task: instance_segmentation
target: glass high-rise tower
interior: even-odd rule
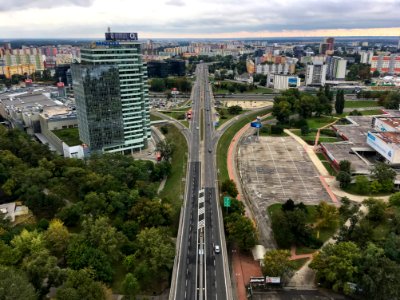
[[[81,63],[72,64],[72,74],[77,110],[80,140],[89,146],[91,151],[114,152],[121,152],[127,154],[147,147],[147,141],[151,138],[147,77],[147,69],[142,60],[140,45],[136,33],[116,33],[106,32],[106,41],[96,42],[87,47],[81,49]]]

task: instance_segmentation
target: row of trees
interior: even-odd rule
[[[325,86],[325,89],[320,89],[316,96],[303,92],[303,93],[296,89],[292,89],[282,92],[282,94],[274,98],[274,103],[272,113],[277,119],[279,123],[285,124],[289,122],[290,116],[298,113],[300,117],[305,119],[311,117],[312,115],[319,116],[323,114],[330,115],[332,111],[333,94],[330,90],[329,86]]]
[[[214,86],[217,90],[218,89],[226,90],[232,93],[238,92],[243,93],[247,91],[251,91],[257,89],[257,86],[253,84],[250,84],[250,85],[233,82],[218,82],[214,84]]]
[[[390,192],[394,189],[394,180],[396,176],[396,172],[388,165],[381,162],[376,163],[371,171],[371,176],[369,177],[363,175],[359,175],[355,177],[355,183],[356,192],[363,195],[375,194],[381,192],[385,193]],[[352,181],[351,172],[351,163],[346,160],[339,162],[339,168],[340,170],[336,177],[340,184],[340,187],[345,189],[349,187]]]
[[[238,194],[238,192],[235,183],[231,180],[225,180],[221,185],[221,192],[225,196],[231,196],[231,206],[224,211],[224,224],[228,242],[232,243],[240,249],[245,251],[249,250],[255,246],[257,242],[257,235],[256,231],[252,222],[249,218],[245,216],[245,208],[243,203],[235,198]]]
[[[400,195],[397,193],[392,196],[389,205],[380,200],[369,198],[363,202],[368,208],[368,214],[359,213],[351,217],[349,226],[343,225],[337,238],[337,242],[324,247],[316,256],[310,266],[317,271],[317,279],[319,283],[326,287],[349,294],[359,294],[366,299],[398,299],[400,295],[400,287],[398,283],[398,278],[400,270],[400,216],[399,203]]]
[[[169,174],[171,167],[168,159],[156,164],[152,162],[136,160],[128,156],[116,154],[93,155],[87,160],[68,159],[53,155],[47,147],[33,141],[21,131],[10,130],[0,127],[0,169],[1,201],[22,200],[34,214],[33,222],[13,226],[0,216],[0,274],[15,273],[24,288],[21,298],[30,299],[47,294],[51,287],[58,287],[56,299],[105,299],[110,292],[108,287],[114,283],[117,291],[131,295],[135,294],[140,290],[147,290],[157,283],[168,281],[172,268],[175,250],[173,239],[179,211],[175,199],[158,199],[157,192],[159,181]],[[8,279],[0,276],[0,291],[8,290]],[[117,277],[125,277],[122,283],[115,283],[116,269],[121,270]]]
[[[192,84],[191,83],[188,79],[184,77],[180,78],[174,78],[168,77],[166,78],[154,78],[150,80],[150,91],[157,92],[163,92],[168,89],[177,88],[178,91],[187,93],[191,91]]]

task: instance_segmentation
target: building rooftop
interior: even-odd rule
[[[389,126],[396,129],[396,130],[400,131],[400,117],[376,117],[378,118],[383,122]]]
[[[373,132],[376,136],[386,143],[389,144],[395,144],[390,146],[395,147],[396,147],[400,149],[400,132]]]

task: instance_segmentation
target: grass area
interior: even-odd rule
[[[326,158],[322,153],[317,153],[317,155],[320,160],[327,170],[330,175],[332,176],[336,176],[337,174],[336,170],[334,169]]]
[[[310,144],[314,144],[315,143],[315,139],[317,132],[318,131],[315,131],[311,132],[306,135],[302,135],[300,129],[292,129],[291,131],[308,143]],[[320,134],[319,141],[320,142],[324,142],[329,143],[341,141],[343,140],[340,138],[324,134]],[[334,132],[333,129],[332,132]]]
[[[168,125],[168,133],[165,135],[167,139],[173,141],[176,146],[173,154],[171,162],[172,166],[171,175],[168,177],[165,185],[159,196],[162,198],[167,198],[172,201],[175,208],[177,208],[181,206],[184,189],[184,183],[181,179],[185,178],[187,162],[187,154],[188,150],[187,143],[184,137],[181,133],[176,127],[172,125]]]
[[[153,121],[164,120],[160,117],[150,113],[150,121]]]
[[[229,177],[227,167],[227,154],[229,146],[235,134],[243,127],[250,122],[254,120],[257,116],[261,116],[271,112],[271,107],[251,114],[245,117],[243,117],[235,123],[229,127],[221,137],[218,144],[217,149],[217,166],[219,173],[218,177],[219,177],[220,182],[227,180]]]
[[[160,111],[160,112],[173,118],[179,121],[184,125],[187,127],[189,127],[189,124],[187,120],[186,119],[182,119],[182,116],[184,116],[186,111],[188,111],[188,108],[184,108],[186,109],[178,109],[171,111]]]
[[[218,113],[221,114],[221,111],[224,116],[224,118],[219,118],[219,126],[220,126],[228,121],[233,118],[240,115],[241,114],[245,113],[248,110],[242,110],[242,112],[238,115],[233,115],[229,113],[228,108],[218,108]]]
[[[379,106],[377,101],[371,100],[357,100],[359,101],[346,100],[345,103],[345,108],[354,108],[371,107],[375,107]]]
[[[54,130],[53,133],[68,145],[70,146],[74,146],[82,144],[82,142],[80,141],[78,128],[68,128],[66,129]]]
[[[307,119],[307,122],[310,129],[312,128],[317,129],[329,124],[333,122],[338,119],[331,117],[312,117]]]
[[[359,195],[368,197],[383,196],[387,196],[391,194],[392,193],[359,193],[357,187],[355,183],[351,183],[348,187],[342,189],[346,192],[355,195]]]
[[[371,110],[361,111],[362,115],[379,115],[383,113],[382,110],[378,109],[374,109],[376,110]]]
[[[300,269],[309,259],[307,258],[302,258],[300,259],[294,260],[292,261],[294,270],[296,270],[296,271]]]

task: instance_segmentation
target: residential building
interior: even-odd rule
[[[255,64],[251,59],[247,59],[246,61],[246,65],[247,73],[252,74],[256,73],[255,72]]]
[[[372,57],[371,68],[371,73],[375,71],[379,71],[382,74],[400,74],[400,55],[392,54],[390,55],[382,55],[374,56]]]
[[[327,70],[327,79],[332,80],[340,80],[345,79],[346,74],[347,60],[344,59],[340,57],[334,56],[329,56],[326,58]]]
[[[136,33],[120,33],[106,32],[106,41],[97,42],[88,47],[81,49],[81,63],[72,64],[71,68],[78,116],[79,134],[81,141],[88,146],[91,152],[121,152],[127,154],[147,147],[148,141],[151,137],[147,77],[147,69],[142,60],[140,43],[138,42]]]
[[[307,65],[306,72],[306,76],[305,81],[306,85],[314,85],[323,86],[325,85],[327,69],[327,65],[322,63],[313,63],[315,64],[311,64]]]
[[[36,71],[40,71],[44,70],[44,65],[42,56],[38,48],[25,48],[19,49],[0,49],[0,74],[10,78],[15,74],[20,75],[31,75]]]
[[[372,60],[372,58],[374,54],[372,50],[368,50],[370,51],[361,51],[360,54],[360,63],[369,64],[371,64]]]
[[[300,78],[297,76],[289,75],[283,75],[273,74],[269,76],[268,81],[272,85],[274,89],[281,90],[286,90],[290,88],[298,88],[300,85]]]
[[[325,55],[332,55],[334,52],[334,38],[332,37],[328,37],[327,39],[326,37],[322,43],[320,43],[319,52],[320,54]]]

